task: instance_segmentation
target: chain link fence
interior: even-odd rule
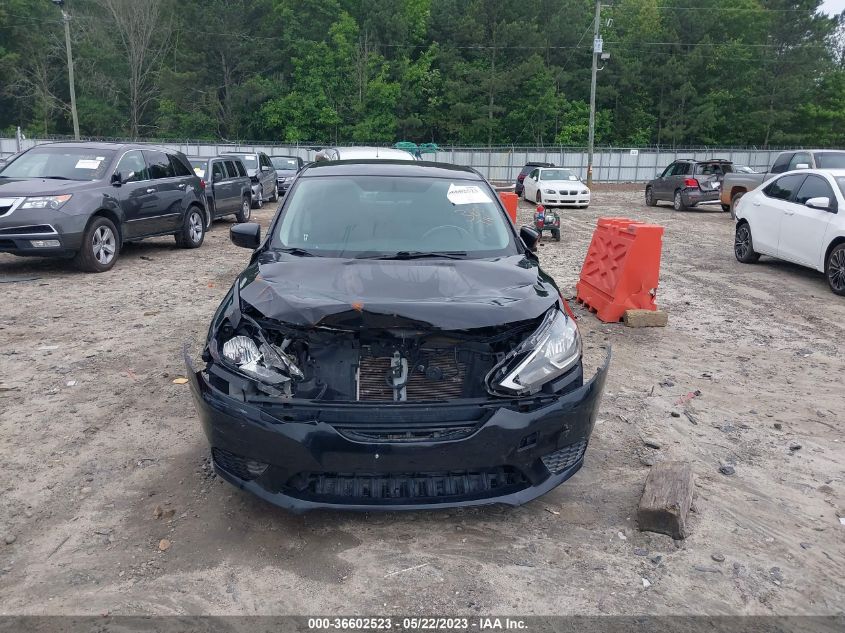
[[[641,183],[649,180],[674,160],[681,158],[701,160],[718,158],[749,166],[757,171],[767,171],[779,149],[693,147],[683,148],[642,147],[638,148],[612,147],[598,147],[594,154],[593,180],[602,183]],[[571,169],[586,178],[587,148],[563,146],[529,147],[504,146],[486,147],[443,146],[434,154],[424,154],[425,159],[472,167],[491,181],[503,182],[514,181],[523,166],[528,162],[544,162]],[[307,161],[313,160],[317,151],[327,145],[315,143],[281,144],[244,142],[228,143],[197,140],[175,141],[149,141],[160,146],[182,151],[190,157],[201,156],[213,156],[228,152],[261,151],[269,155],[297,155]],[[30,139],[0,138],[0,157],[5,157],[38,144],[67,138]],[[104,141],[131,142],[126,139],[86,139]]]

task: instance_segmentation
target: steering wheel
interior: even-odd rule
[[[472,235],[464,228],[459,226],[453,225],[441,225],[432,228],[422,235],[421,240],[425,241],[428,237],[436,232],[444,230],[453,229],[457,231],[467,238],[472,239]]]

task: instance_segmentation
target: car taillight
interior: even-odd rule
[[[518,183],[519,182],[523,182],[525,177],[525,175],[523,174],[519,174],[517,178]]]
[[[684,182],[685,187],[693,187],[698,188],[700,187],[699,183],[697,179],[691,178],[687,178]]]
[[[206,188],[206,183],[204,179],[200,179],[200,188],[203,190],[207,189]]]

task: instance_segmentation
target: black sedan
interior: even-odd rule
[[[194,397],[218,475],[274,504],[298,511],[327,507],[357,510],[437,508],[500,503],[517,506],[547,492],[573,475],[582,465],[598,409],[609,360],[584,383],[580,334],[553,280],[541,270],[532,250],[539,236],[530,226],[515,230],[492,187],[474,170],[443,164],[381,160],[317,163],[300,173],[263,240],[257,223],[232,226],[231,240],[254,251],[213,318],[198,370],[185,353]]]

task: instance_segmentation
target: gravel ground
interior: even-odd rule
[[[600,415],[584,468],[564,485],[527,506],[408,514],[285,513],[221,482],[210,472],[206,442],[195,416],[188,387],[172,381],[185,373],[179,354],[185,340],[197,350],[214,310],[249,254],[228,243],[228,221],[217,222],[200,251],[179,250],[166,238],[127,247],[113,272],[101,275],[79,274],[66,263],[0,256],[0,279],[38,277],[4,284],[0,340],[0,609],[4,614],[194,614],[421,613],[436,614],[834,614],[843,610],[845,550],[845,449],[842,438],[845,301],[830,293],[821,274],[765,258],[757,265],[738,265],[732,254],[732,222],[714,206],[683,213],[642,206],[640,188],[597,188],[589,210],[563,210],[563,242],[543,242],[541,262],[571,297],[597,216],[625,216],[661,224],[666,228],[658,303],[669,313],[669,327],[637,330],[603,324],[575,305],[591,368],[600,362],[603,345],[613,344],[614,356]],[[635,510],[649,465],[664,459],[690,459],[698,481],[691,536],[684,542],[636,530]],[[255,214],[265,226],[274,211],[266,209]],[[720,474],[720,466],[733,466],[733,475]]]

